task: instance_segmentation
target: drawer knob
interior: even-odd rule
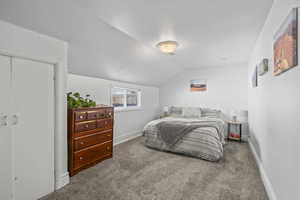
[[[81,160],[83,160],[83,157],[78,158]]]
[[[111,147],[107,146],[107,150],[110,150],[110,148]]]
[[[105,125],[107,125],[107,121],[105,121]]]
[[[85,144],[83,143],[85,142],[80,142],[81,145]]]
[[[84,126],[87,128],[90,126],[87,124]]]
[[[78,117],[81,119],[83,119],[83,116]]]

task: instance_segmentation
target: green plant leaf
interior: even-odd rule
[[[77,92],[73,94],[73,96],[79,98],[80,97],[80,93]]]
[[[87,93],[86,98],[81,97],[80,95],[81,94],[77,92],[75,93],[70,92],[68,93],[67,94],[68,108],[74,108],[87,107],[91,107],[96,106],[96,102],[89,98],[91,96],[88,94]]]

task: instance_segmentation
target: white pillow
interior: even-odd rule
[[[200,118],[202,114],[201,111],[201,109],[200,108],[192,107],[185,107],[181,110],[183,110],[182,115],[185,118]]]

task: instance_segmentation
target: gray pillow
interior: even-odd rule
[[[183,107],[179,107],[171,106],[169,110],[169,115],[175,117],[182,117],[182,111],[183,113],[182,108]]]
[[[221,111],[219,110],[207,108],[201,108],[202,113],[202,117],[207,117],[220,118],[221,116]]]

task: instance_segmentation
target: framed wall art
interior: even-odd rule
[[[277,32],[274,37],[274,69],[273,74],[277,76],[290,69],[298,65],[298,9],[294,7]]]
[[[256,66],[252,75],[252,88],[256,88],[258,85],[258,77],[257,79],[258,71],[258,67]]]
[[[190,91],[193,92],[200,92],[207,91],[207,81],[203,79],[198,79],[196,80],[191,80],[190,83]]]

